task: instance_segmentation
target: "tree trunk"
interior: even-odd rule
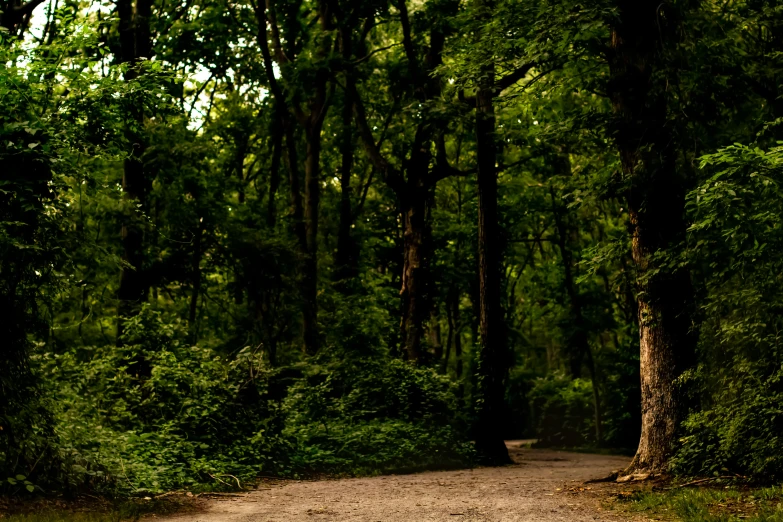
[[[319,340],[317,319],[318,251],[318,216],[320,193],[320,181],[319,177],[321,142],[321,125],[317,124],[306,130],[307,144],[305,163],[305,211],[306,251],[304,263],[303,284],[303,329],[304,351],[311,356],[317,353]]]
[[[121,236],[123,249],[122,258],[125,263],[121,270],[118,294],[118,312],[117,343],[121,342],[123,330],[123,318],[136,314],[147,297],[149,285],[144,266],[145,251],[143,218],[139,215],[138,208],[145,209],[147,205],[146,201],[148,180],[145,175],[143,156],[146,146],[144,137],[138,129],[144,124],[144,114],[142,102],[140,101],[131,108],[135,129],[128,131],[128,139],[132,146],[129,156],[124,160],[122,182],[123,198],[125,202],[125,209],[121,225]],[[152,4],[151,0],[137,0],[135,7],[132,0],[119,0],[117,4],[121,50],[120,62],[130,64],[125,76],[125,81],[131,81],[139,76],[138,64],[143,59],[150,59],[152,52],[149,25]]]
[[[189,311],[189,332],[191,343],[195,344],[198,340],[197,323],[198,302],[201,291],[201,274],[200,265],[202,254],[203,231],[200,223],[194,241],[194,250],[192,256],[192,264],[191,268],[192,274],[192,284],[191,297]]]
[[[443,358],[441,361],[441,374],[447,374],[449,360],[451,355],[451,351],[454,335],[454,316],[452,312],[450,295],[454,289],[450,289],[445,303],[447,319],[447,335],[445,351]]]
[[[304,222],[304,209],[299,170],[297,144],[296,138],[295,125],[290,116],[286,115],[283,119],[283,123],[285,138],[286,154],[284,158],[289,175],[290,203],[290,213],[293,232],[299,244],[300,249],[303,254],[306,252],[306,238]]]
[[[669,5],[649,0],[622,0],[618,2],[619,16],[611,31],[610,78],[609,92],[614,112],[615,139],[619,150],[623,176],[629,185],[627,194],[632,240],[632,252],[639,276],[637,282],[640,335],[640,365],[642,400],[642,431],[638,450],[628,471],[660,472],[666,470],[684,404],[674,382],[693,361],[695,340],[691,330],[691,312],[693,293],[688,270],[667,267],[654,256],[673,252],[684,239],[686,228],[684,207],[685,181],[677,170],[677,153],[672,128],[668,125],[667,78],[662,47],[669,42],[676,13],[660,13]]]
[[[403,264],[401,296],[402,301],[401,346],[406,359],[414,363],[421,363],[423,358],[422,343],[426,321],[430,312],[429,293],[431,283],[429,266],[431,242],[430,218],[429,214],[432,195],[432,187],[425,183],[418,183],[411,187],[409,182],[407,192],[401,196],[403,235]],[[414,174],[409,174],[415,180],[420,178]]]
[[[476,132],[477,145],[479,216],[478,223],[479,245],[479,317],[481,340],[478,370],[478,421],[476,429],[476,448],[481,458],[492,464],[502,464],[511,462],[502,435],[502,421],[505,409],[505,389],[509,366],[509,359],[502,303],[501,266],[502,249],[499,227],[495,134],[494,87],[494,64],[484,68],[482,84],[477,93]]]
[[[356,277],[358,273],[356,250],[356,246],[351,233],[353,221],[351,175],[353,170],[354,150],[352,135],[352,126],[353,104],[352,94],[354,90],[346,90],[343,106],[342,122],[341,153],[342,157],[340,175],[341,198],[340,203],[340,216],[338,229],[337,250],[335,257],[335,271],[334,276],[335,280],[345,282]],[[347,290],[346,284],[339,285],[343,291]],[[352,81],[348,77],[345,81]]]
[[[277,221],[277,214],[276,197],[280,182],[280,167],[282,158],[283,140],[283,124],[280,116],[277,116],[273,125],[273,146],[270,170],[269,186],[267,206],[267,225],[271,231],[275,228]]]

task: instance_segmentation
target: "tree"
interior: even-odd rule
[[[148,209],[147,196],[151,182],[145,170],[143,157],[146,147],[143,128],[145,119],[143,99],[136,97],[130,101],[131,118],[127,125],[128,141],[131,147],[123,166],[122,187],[125,205],[121,228],[124,264],[121,269],[118,297],[119,301],[118,309],[117,340],[121,342],[124,318],[136,314],[147,295],[150,287],[145,264],[146,251],[144,215]],[[153,50],[150,24],[152,15],[152,0],[118,0],[116,8],[119,16],[119,51],[118,62],[126,65],[125,80],[131,82],[141,74],[142,61],[151,59]]]
[[[285,130],[292,195],[294,224],[304,258],[304,272],[302,277],[303,309],[303,343],[305,352],[313,356],[318,350],[317,290],[318,286],[318,231],[319,217],[321,152],[323,123],[330,105],[332,94],[329,87],[332,75],[325,60],[331,52],[332,11],[328,2],[319,1],[315,10],[315,19],[321,35],[303,35],[313,39],[315,62],[310,64],[307,57],[301,56],[297,64],[297,49],[302,43],[298,41],[298,20],[300,3],[289,7],[286,12],[287,48],[284,48],[278,16],[273,2],[255,4],[254,8],[258,22],[258,40],[270,89],[279,107],[282,125]],[[298,170],[294,123],[298,123],[304,132],[306,147],[304,164],[305,178],[304,210],[302,210],[298,187]],[[279,66],[282,73],[283,85],[275,78],[274,65]],[[300,75],[314,83],[308,86],[298,83]],[[301,105],[303,96],[306,100],[306,111]],[[312,92],[309,97],[304,92]]]
[[[402,352],[408,360],[417,363],[424,361],[423,343],[426,323],[430,317],[432,284],[430,266],[432,254],[431,217],[434,190],[438,181],[458,172],[449,165],[443,141],[444,132],[437,114],[432,107],[438,100],[441,92],[443,80],[436,72],[442,63],[442,55],[447,35],[450,31],[450,19],[456,12],[457,4],[450,1],[435,5],[426,5],[423,15],[428,18],[426,43],[418,40],[422,36],[414,33],[406,0],[399,0],[398,5],[402,35],[402,43],[405,53],[409,100],[421,109],[413,119],[414,125],[413,139],[407,149],[408,155],[400,161],[401,168],[396,167],[382,153],[369,125],[363,101],[357,92],[353,94],[356,123],[367,156],[397,197],[403,236],[403,262],[401,284],[402,317],[400,327],[400,344]]]
[[[619,1],[617,18],[612,21],[609,60],[611,76],[608,88],[614,112],[613,134],[619,152],[626,197],[629,210],[633,257],[639,275],[637,280],[642,400],[642,434],[636,455],[627,471],[661,472],[666,469],[684,405],[674,381],[692,364],[695,346],[691,313],[693,293],[688,269],[667,262],[665,255],[672,255],[685,238],[685,195],[687,184],[684,170],[678,168],[677,147],[669,121],[667,81],[674,81],[673,70],[666,60],[667,48],[676,44],[677,6],[652,1]]]
[[[495,117],[494,100],[496,93],[494,61],[489,60],[481,67],[476,96],[476,151],[478,170],[478,226],[480,299],[479,306],[481,341],[481,351],[479,362],[480,397],[476,440],[477,448],[490,462],[498,463],[510,462],[501,431],[506,380],[509,366],[502,300],[501,268],[503,247],[501,241],[498,205],[497,157],[495,143]],[[476,10],[479,18],[490,18],[493,7],[492,0],[477,2]]]

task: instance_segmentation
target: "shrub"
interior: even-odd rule
[[[532,412],[537,431],[538,444],[544,446],[558,446],[575,447],[594,442],[593,399],[591,381],[583,379],[569,379],[560,373],[535,380],[530,396]]]
[[[379,360],[362,358],[332,362],[309,370],[303,379],[293,386],[283,406],[286,413],[286,427],[283,434],[296,440],[297,448],[294,465],[302,469],[354,474],[398,471],[467,465],[471,462],[472,448],[465,442],[463,426],[454,419],[459,419],[454,385],[430,369],[416,368],[405,362],[389,358]]]
[[[249,375],[245,358],[228,359],[209,349],[182,343],[186,336],[177,322],[169,323],[158,313],[147,307],[137,316],[126,321],[124,345],[86,348],[59,355],[47,354],[41,357],[39,370],[52,386],[51,393],[56,400],[57,433],[66,482],[72,487],[89,486],[116,493],[141,493],[225,481],[225,475],[232,475],[242,480],[253,478],[260,471],[284,471],[283,456],[287,447],[280,435],[282,427],[278,405],[266,397],[269,374]]]
[[[458,418],[453,384],[430,369],[418,369],[376,351],[368,358],[352,350],[308,365],[271,369],[248,348],[229,358],[209,348],[189,345],[184,327],[148,307],[125,323],[124,345],[83,348],[60,354],[44,354],[37,358],[38,371],[49,384],[48,394],[54,398],[61,475],[56,481],[73,489],[88,487],[112,494],[143,494],[186,487],[191,489],[234,486],[263,474],[287,475],[318,472],[363,474],[470,464],[471,450],[454,418]]]

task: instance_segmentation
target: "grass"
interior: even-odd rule
[[[630,512],[642,512],[655,519],[689,522],[783,522],[783,486],[753,489],[731,486],[726,486],[721,488],[680,488],[662,492],[658,491],[637,491],[628,496],[623,506]]]
[[[79,510],[46,506],[42,506],[37,509],[29,509],[22,513],[8,514],[0,513],[0,522],[125,522],[138,520],[142,515],[152,513],[168,513],[178,510],[178,505],[172,502],[156,501],[126,501],[111,505],[101,504],[80,506]]]

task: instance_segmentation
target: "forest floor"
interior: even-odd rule
[[[199,500],[196,511],[165,517],[158,516],[146,519],[169,522],[297,522],[301,521],[360,522],[490,521],[495,522],[567,522],[635,520],[630,514],[605,508],[607,500],[624,493],[617,483],[584,484],[586,480],[607,476],[611,471],[625,467],[631,459],[623,457],[534,449],[530,449],[520,441],[508,441],[508,445],[515,464],[509,466],[348,479],[267,483],[247,494]]]

